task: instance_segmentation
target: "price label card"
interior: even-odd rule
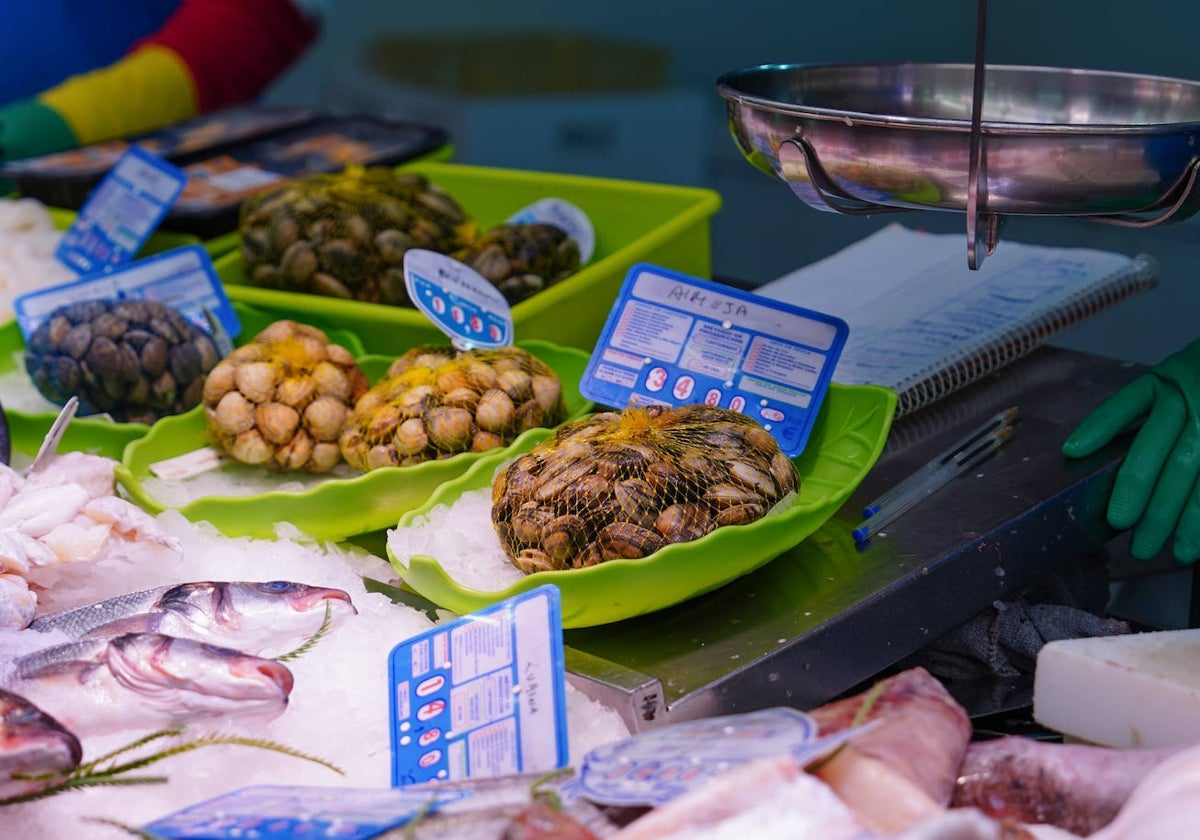
[[[565,766],[569,760],[560,597],[557,586],[545,585],[444,624],[397,645],[389,656],[392,764],[392,784],[398,787],[425,782],[497,776],[525,772],[546,772]]]
[[[831,752],[847,738],[823,739],[817,737],[818,726],[809,716],[791,708],[779,707],[744,714],[709,718],[653,729],[615,743],[594,749],[584,758],[577,777],[568,783],[566,793],[573,798],[580,797],[602,804],[629,806],[659,806],[735,766],[755,759],[790,753],[803,765]]]
[[[137,254],[164,217],[187,183],[187,176],[177,167],[134,145],[127,150],[88,197],[70,228],[65,232],[55,252],[56,258],[77,273],[88,274],[128,262]]]
[[[580,264],[585,265],[594,253],[595,241],[594,229],[587,215],[578,207],[565,200],[551,197],[540,200],[521,209],[507,219],[507,223],[514,224],[547,223],[555,226],[566,232],[577,244],[580,254]]]
[[[414,791],[277,785],[259,785],[236,790],[184,809],[142,827],[152,837],[212,840],[283,840],[317,840],[321,838],[338,838],[342,840],[365,840],[472,794],[462,790]]]
[[[72,282],[27,293],[14,299],[14,309],[19,327],[26,341],[48,315],[60,306],[87,300],[132,298],[153,300],[174,307],[195,324],[213,335],[223,353],[229,351],[229,341],[240,333],[240,322],[214,270],[208,254],[202,246],[190,245],[174,249],[104,272],[84,276]]]
[[[793,458],[803,451],[850,329],[841,319],[648,264],[636,264],[630,269],[585,371],[580,388],[586,397],[605,406],[706,404],[732,409],[754,417],[775,436],[785,454]]]
[[[510,308],[503,296],[490,282],[468,266],[440,253],[423,249],[410,249],[405,254],[403,266],[407,291],[414,305],[430,319],[460,349],[509,347],[513,341],[513,328]]]

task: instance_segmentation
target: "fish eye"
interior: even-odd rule
[[[230,648],[211,643],[201,643],[200,648],[206,652],[221,656],[241,655],[241,653]]]
[[[8,712],[4,717],[6,724],[13,726],[21,726],[32,725],[40,723],[42,717],[41,713],[32,707],[24,706],[19,706]]]
[[[263,590],[271,592],[283,592],[293,588],[294,584],[287,581],[276,580],[262,583],[260,585]]]

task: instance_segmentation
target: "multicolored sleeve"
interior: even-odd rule
[[[155,129],[208,111],[253,100],[306,50],[317,36],[317,24],[291,0],[185,0],[157,32],[133,45],[124,57],[110,66],[71,78],[31,100],[25,100],[0,109],[0,160],[43,154]]]

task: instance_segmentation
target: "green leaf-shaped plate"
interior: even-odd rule
[[[249,495],[225,495],[197,498],[176,509],[190,520],[210,522],[228,536],[274,537],[276,522],[288,522],[318,540],[337,540],[394,526],[399,516],[425,502],[442,484],[462,474],[475,462],[494,453],[465,453],[412,466],[381,468],[349,478],[333,478],[299,492],[271,490]],[[116,479],[136,503],[155,514],[170,506],[148,493],[141,483],[153,475],[150,465],[210,445],[203,409],[199,406],[189,412],[157,421],[145,436],[127,445],[122,462],[116,469]],[[517,343],[547,363],[561,378],[570,419],[589,413],[594,406],[579,393],[579,384],[589,358],[583,351],[534,340]],[[382,373],[390,359],[369,356],[359,362],[372,382]],[[524,435],[509,447],[495,451],[502,454],[523,442]]]
[[[829,519],[845,502],[877,460],[889,432],[897,401],[894,391],[875,386],[843,386],[831,385],[804,452],[794,461],[801,476],[800,491],[791,505],[752,524],[722,527],[694,541],[668,545],[645,559],[616,559],[589,568],[531,574],[502,590],[482,591],[464,588],[453,580],[433,556],[413,555],[406,565],[389,551],[389,559],[409,588],[442,607],[462,615],[549,582],[561,590],[563,627],[574,628],[605,624],[656,611],[717,588],[761,566],[803,540]],[[496,470],[506,458],[528,450],[550,433],[535,429],[504,454],[479,460],[459,478],[444,484],[424,505],[401,516],[399,528],[426,517],[436,505],[452,505],[462,493],[490,486]]]

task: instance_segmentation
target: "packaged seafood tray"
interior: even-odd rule
[[[362,113],[339,113],[306,109],[245,109],[217,114],[136,138],[0,166],[0,174],[13,180],[21,194],[37,198],[55,206],[77,209],[130,142],[135,142],[177,164],[188,176],[188,183],[162,224],[165,229],[191,234],[209,240],[236,229],[239,205],[247,195],[299,176],[339,169],[348,164],[394,165],[427,155],[449,155],[448,134],[444,129]]]
[[[628,270],[635,262],[650,262],[698,277],[708,277],[711,270],[710,220],[722,203],[719,194],[710,189],[429,161],[415,161],[398,169],[423,175],[433,185],[450,193],[471,217],[480,231],[501,223],[520,210],[541,199],[556,198],[572,203],[587,215],[595,234],[595,251],[577,272],[511,305],[516,340],[538,339],[591,352]],[[248,276],[240,249],[217,258],[215,266],[229,297],[296,319],[315,312],[356,332],[370,353],[394,354],[417,345],[442,342],[445,338],[423,314],[412,308],[259,287]]]
[[[6,163],[0,166],[0,173],[14,182],[21,193],[57,207],[76,209],[80,207],[91,190],[131,145],[136,144],[166,160],[179,164],[213,154],[218,150],[242,142],[264,138],[276,133],[312,122],[318,114],[312,107],[244,105],[213,112],[165,128],[124,139],[115,139],[79,148]]]

